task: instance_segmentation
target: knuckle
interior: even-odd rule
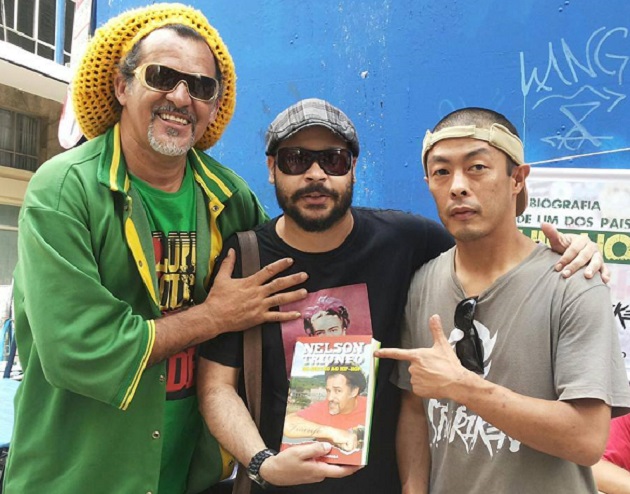
[[[268,281],[265,285],[269,293],[274,293],[279,290],[279,278],[278,278]]]
[[[266,304],[267,308],[275,307],[278,306],[282,305],[283,301],[282,296],[278,294],[273,295],[269,296],[266,299]],[[279,316],[279,312],[274,312],[275,316]]]
[[[274,263],[266,265],[259,271],[265,274],[265,275],[269,277],[275,275],[277,271],[277,263]]]
[[[272,322],[274,323],[283,321],[282,320],[281,313],[276,311],[271,311],[273,312],[269,312],[266,318],[267,323],[268,322]]]

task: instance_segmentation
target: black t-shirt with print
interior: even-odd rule
[[[399,333],[411,277],[421,265],[453,246],[453,239],[442,226],[425,218],[396,211],[353,208],[354,223],[353,230],[340,247],[329,252],[312,254],[300,252],[284,243],[275,232],[276,219],[255,229],[259,244],[261,262],[263,266],[284,257],[292,257],[296,262],[281,275],[304,271],[310,276],[303,286],[310,292],[325,292],[325,289],[365,284],[367,288],[373,335],[385,347],[399,347]],[[328,479],[321,483],[279,489],[281,493],[341,492],[348,494],[380,493],[389,494],[401,491],[395,452],[395,433],[400,401],[399,390],[388,380],[395,362],[384,358],[380,363],[376,392],[368,465],[352,476],[342,479]],[[277,450],[280,446],[288,392],[285,353],[280,325],[275,323],[263,326],[263,361],[261,435],[267,446]],[[202,345],[200,354],[204,357],[231,367],[242,367],[242,333],[228,333],[220,336]],[[231,246],[239,252],[237,240],[233,236],[225,243],[222,257]],[[234,276],[240,276],[239,254]]]

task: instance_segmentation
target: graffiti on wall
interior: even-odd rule
[[[549,41],[547,57],[539,67],[528,62],[526,52],[520,51],[521,90],[525,103],[525,111],[543,109],[551,115],[557,112],[561,117],[563,124],[555,133],[541,137],[541,141],[555,149],[572,151],[599,148],[607,141],[613,140],[613,136],[598,132],[596,123],[599,116],[613,113],[627,97],[627,89],[624,85],[625,73],[630,56],[630,43],[623,43],[628,37],[628,28],[624,27],[607,28],[599,27],[592,32],[583,45],[571,44],[563,38],[558,42]]]

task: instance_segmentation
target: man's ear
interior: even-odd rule
[[[523,164],[523,165],[514,166],[512,172],[512,178],[514,181],[515,193],[518,194],[523,188],[525,184],[525,180],[528,176],[530,172],[530,165]]]
[[[119,72],[117,72],[114,78],[114,90],[116,98],[121,106],[125,106],[128,96],[130,92],[130,85],[127,81],[125,77]]]
[[[351,388],[351,397],[355,398],[356,397],[359,395],[359,387],[357,386]]]
[[[275,157],[273,156],[267,156],[268,178],[269,183],[271,184],[275,184],[275,173],[274,175],[275,167]]]
[[[356,167],[357,159],[355,156],[352,160],[352,169],[351,167],[352,179],[353,183],[356,183]]]
[[[211,111],[210,120],[210,122],[214,122],[217,116],[220,107],[221,101],[221,100],[217,98],[218,99],[214,100],[213,105],[214,105]]]

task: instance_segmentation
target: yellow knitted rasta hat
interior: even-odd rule
[[[112,19],[98,29],[90,42],[78,67],[72,85],[72,98],[77,120],[85,136],[89,139],[99,136],[116,123],[120,117],[120,106],[115,97],[114,82],[117,66],[137,42],[156,29],[173,24],[181,24],[192,28],[204,38],[215,56],[222,79],[222,95],[216,119],[210,124],[195,147],[204,150],[214,145],[219,139],[233,116],[236,96],[236,76],[233,61],[223,41],[201,12],[186,5],[175,3],[161,3],[127,11]]]

